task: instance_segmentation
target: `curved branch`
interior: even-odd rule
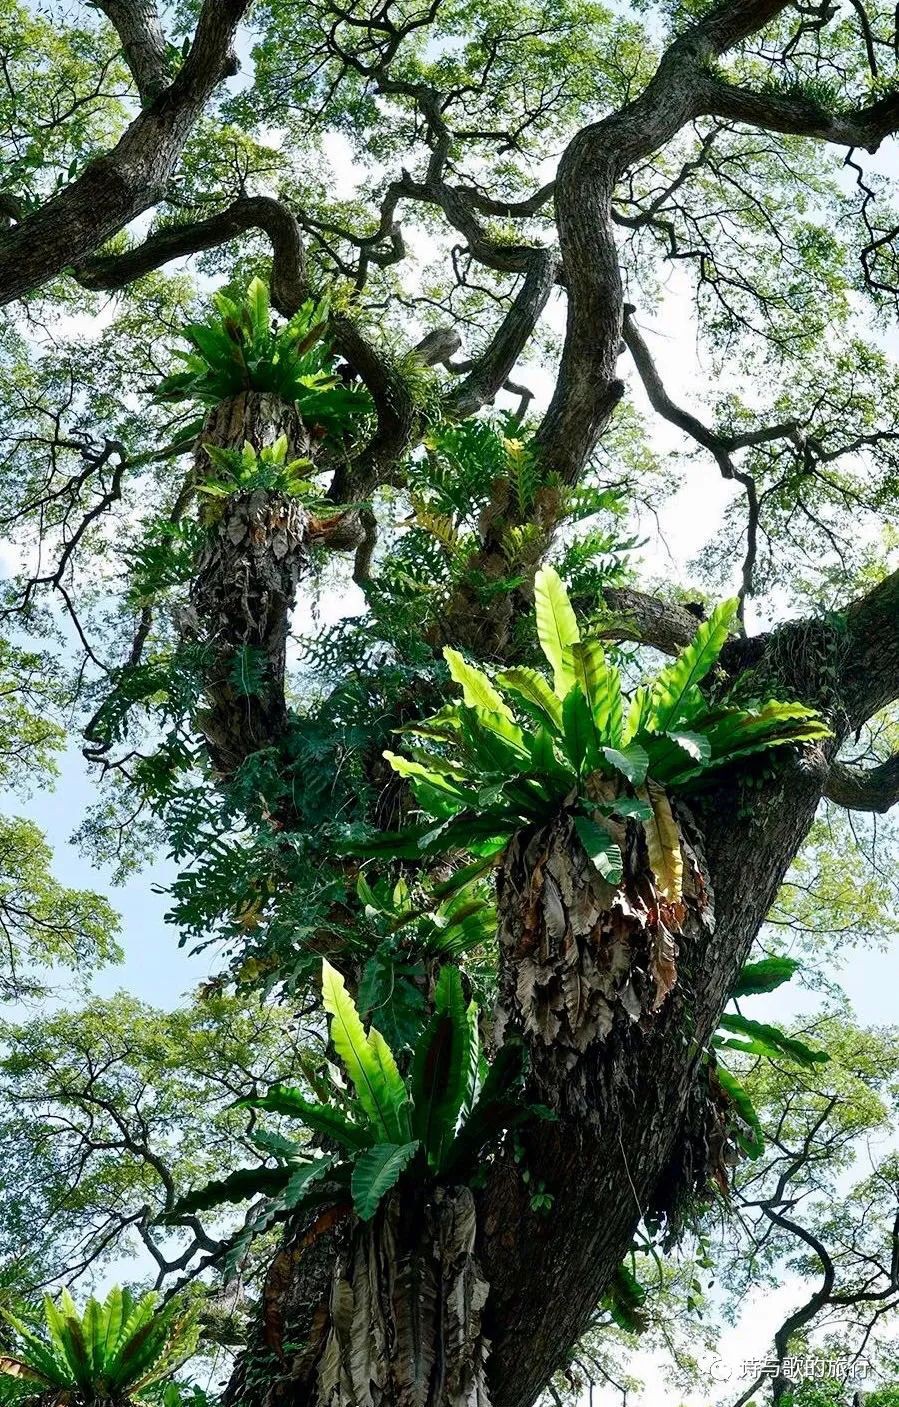
[[[473,414],[482,406],[491,402],[507,380],[529,340],[543,311],[559,273],[559,262],[554,250],[537,247],[530,252],[528,269],[519,291],[491,340],[460,385],[447,399],[451,413],[460,418]]]
[[[240,197],[225,209],[203,220],[162,228],[154,232],[142,243],[123,253],[92,256],[75,266],[74,273],[79,283],[91,290],[116,290],[172,260],[189,256],[220,245],[256,229],[263,231],[271,241],[273,256],[271,297],[274,305],[284,316],[291,316],[308,296],[304,251],[299,226],[293,215],[283,203],[270,196]]]
[[[710,115],[789,135],[807,136],[852,148],[859,147],[872,153],[876,152],[884,139],[899,129],[899,94],[892,93],[872,104],[842,113],[831,113],[810,98],[755,91],[727,84],[706,69],[698,86],[696,116]]]
[[[555,392],[536,439],[541,453],[568,480],[574,482],[625,389],[617,373],[623,319],[623,292],[613,223],[612,202],[616,184],[627,168],[665,145],[691,118],[713,110],[698,102],[708,74],[708,62],[771,21],[786,7],[786,0],[724,0],[671,44],[651,81],[639,97],[606,118],[581,130],[570,142],[562,158],[556,179],[555,202],[569,303],[566,334]]]
[[[831,764],[824,790],[825,797],[837,804],[851,810],[884,814],[899,801],[899,753],[879,765],[871,768],[862,768],[836,761]]]
[[[631,588],[607,588],[603,592],[603,599],[615,618],[602,624],[596,633],[601,638],[622,641],[631,641],[652,646],[669,655],[675,655],[693,639],[698,623],[697,616],[685,607]]]
[[[238,25],[251,0],[204,0],[192,46],[174,81],[128,127],[115,147],[89,164],[82,175],[9,230],[0,231],[0,306],[27,294],[73,264],[83,260],[138,215],[160,200],[187,139],[218,83],[237,68],[231,45]]]

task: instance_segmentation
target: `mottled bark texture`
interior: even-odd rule
[[[298,585],[309,561],[309,515],[297,498],[258,489],[221,498],[207,498],[201,510],[206,529],[191,588],[190,606],[182,621],[183,634],[201,648],[205,704],[199,719],[215,768],[230,776],[252,751],[277,744],[286,730],[285,657],[289,621]],[[204,446],[208,444],[239,450],[246,441],[258,450],[286,435],[288,460],[308,456],[310,440],[296,409],[266,394],[249,391],[214,408],[207,417],[196,452],[195,475],[200,489],[204,479],[216,478]]]
[[[531,1407],[553,1372],[563,1367],[630,1246],[641,1215],[672,1210],[681,1195],[726,1162],[719,1095],[703,1051],[785,873],[813,819],[830,763],[822,752],[754,759],[674,809],[682,837],[685,883],[684,905],[661,904],[650,879],[641,831],[630,822],[622,836],[627,874],[621,890],[611,891],[589,864],[565,812],[541,830],[522,833],[509,849],[499,880],[501,968],[500,1022],[505,1037],[518,1030],[529,1045],[533,1096],[552,1105],[558,1118],[532,1124],[485,1164],[485,1184],[475,1192],[477,1262],[489,1289],[482,1313],[483,1331],[491,1345],[485,1368],[492,1407]],[[840,740],[844,711],[833,697],[834,644],[799,624],[735,649],[771,688],[804,675],[803,697],[829,710]],[[305,1407],[321,1402],[319,1372],[297,1358],[261,1397],[248,1396],[242,1401]],[[292,1322],[286,1336],[304,1344],[330,1310],[321,1292],[317,1309]],[[550,1212],[531,1209],[532,1191],[540,1184],[554,1199]],[[896,629],[885,616],[880,629]]]

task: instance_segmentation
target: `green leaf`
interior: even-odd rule
[[[706,736],[696,732],[680,730],[667,730],[664,735],[685,752],[694,761],[702,765],[706,764],[711,759],[711,744]]]
[[[363,1017],[375,1020],[394,1050],[413,1045],[421,1030],[426,1014],[426,1002],[423,994],[386,952],[378,951],[366,961],[360,980],[358,996],[358,1007]],[[430,943],[426,951],[436,951]]]
[[[555,691],[562,700],[576,681],[569,648],[581,638],[574,612],[561,579],[552,567],[541,567],[535,575],[535,602],[538,639],[544,654],[553,671]]]
[[[596,822],[582,815],[575,815],[574,820],[574,827],[589,858],[605,880],[612,885],[617,885],[621,880],[623,869],[621,850],[606,830]]]
[[[354,1123],[337,1110],[319,1102],[310,1101],[298,1090],[279,1083],[274,1085],[262,1096],[247,1098],[238,1102],[237,1107],[255,1108],[297,1119],[310,1129],[334,1140],[350,1150],[359,1150],[370,1146],[373,1140],[373,1133],[370,1126],[361,1126]]]
[[[757,1112],[746,1090],[737,1078],[725,1068],[719,1065],[715,1069],[715,1074],[719,1084],[730,1100],[739,1116],[750,1130],[750,1136],[743,1144],[744,1150],[750,1158],[754,1159],[760,1156],[764,1150],[764,1136]]]
[[[90,1383],[90,1364],[87,1354],[79,1315],[68,1290],[62,1290],[57,1306],[48,1294],[44,1296],[44,1314],[55,1352],[66,1364],[74,1382],[84,1388]]]
[[[267,284],[260,277],[254,277],[247,288],[246,303],[255,340],[264,340],[270,332],[269,322],[270,318],[269,298]]]
[[[556,750],[553,737],[548,727],[540,724],[535,729],[530,738],[530,754],[533,771],[550,785],[560,798],[576,786],[577,774],[567,757]]]
[[[527,771],[530,759],[523,735],[519,729],[502,715],[463,705],[460,709],[461,733],[465,750],[473,764],[485,772],[496,772],[510,777]]]
[[[563,736],[566,751],[575,770],[580,774],[594,771],[599,762],[596,744],[596,732],[591,711],[580,684],[575,684],[566,694],[562,704]]]
[[[537,1117],[555,1117],[539,1106],[528,1105],[515,1097],[515,1087],[521,1083],[526,1060],[524,1047],[518,1039],[510,1039],[500,1048],[489,1067],[474,1105],[447,1153],[443,1170],[445,1175],[464,1176],[473,1172],[479,1154],[484,1147],[497,1141],[504,1132],[520,1126]]]
[[[405,1142],[409,1132],[409,1114],[406,1090],[392,1054],[378,1031],[372,1026],[367,1037],[355,1005],[346,990],[344,978],[324,959],[322,969],[323,1005],[332,1018],[330,1029],[331,1040],[355,1088],[359,1102],[385,1142]]]
[[[13,1328],[24,1347],[28,1369],[39,1374],[50,1384],[62,1386],[71,1386],[71,1378],[64,1359],[57,1356],[48,1345],[44,1342],[22,1321],[7,1309],[0,1309],[0,1316]],[[0,1365],[0,1374],[4,1371]],[[12,1363],[19,1362],[13,1358]],[[16,1373],[9,1376],[20,1376]]]
[[[767,993],[771,992],[791,979],[799,969],[801,965],[798,960],[780,956],[772,956],[743,966],[731,995],[734,998]]]
[[[440,1168],[446,1150],[451,1143],[466,1095],[471,1032],[460,973],[454,966],[447,964],[441,970],[435,991],[435,1010],[414,1052],[411,1080],[413,1106],[412,1131],[424,1148],[429,1164],[436,1169]]]
[[[183,1216],[214,1208],[226,1203],[238,1203],[259,1195],[273,1195],[287,1185],[292,1171],[286,1166],[271,1168],[260,1166],[236,1170],[224,1178],[211,1181],[201,1188],[193,1190],[178,1200],[166,1219],[169,1223]]]
[[[290,1178],[283,1192],[279,1198],[279,1202],[287,1211],[298,1206],[310,1185],[323,1177],[335,1164],[335,1158],[331,1155],[306,1163],[292,1169]]]
[[[812,1049],[805,1042],[790,1036],[778,1027],[749,1019],[738,1014],[725,1013],[720,1020],[720,1028],[734,1034],[746,1037],[754,1046],[753,1052],[773,1058],[784,1056],[806,1067],[816,1064],[828,1062],[830,1058],[826,1051]]]
[[[643,786],[649,766],[649,758],[645,749],[634,741],[620,749],[609,747],[602,748],[602,756],[609,765],[619,772],[635,787]]]
[[[707,620],[700,625],[692,641],[671,664],[661,671],[651,689],[649,717],[645,725],[655,732],[667,732],[678,720],[686,697],[714,666],[726,641],[739,605],[739,598],[732,598],[716,606]]]
[[[651,694],[648,686],[642,685],[633,692],[628,709],[626,721],[622,727],[621,742],[626,745],[642,731],[651,710]]]
[[[458,651],[445,646],[443,656],[449,668],[451,678],[462,687],[464,703],[469,707],[482,709],[489,713],[498,714],[514,722],[513,714],[486,674],[467,663]]]
[[[542,674],[534,668],[520,666],[505,671],[497,675],[496,682],[503,687],[512,691],[544,717],[555,729],[560,730],[562,723],[561,702]]]
[[[353,1169],[351,1184],[353,1202],[357,1215],[364,1221],[371,1220],[381,1200],[395,1185],[420,1146],[416,1140],[402,1145],[390,1144],[377,1144],[360,1156]]]
[[[482,1058],[481,1053],[478,1005],[472,1000],[467,1009],[467,1015],[469,1031],[469,1042],[467,1068],[461,1112],[463,1121],[469,1116],[476,1100],[480,1084]]]
[[[614,747],[620,742],[622,723],[622,703],[619,671],[607,663],[601,646],[597,640],[589,639],[571,645],[571,656],[575,676],[588,702],[596,734],[596,745],[598,749],[606,745]]]

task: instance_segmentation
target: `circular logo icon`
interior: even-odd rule
[[[725,1383],[729,1381],[732,1376],[733,1371],[730,1365],[723,1360],[719,1359],[713,1359],[708,1366],[708,1373],[713,1383]]]

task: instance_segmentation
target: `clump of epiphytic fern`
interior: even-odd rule
[[[204,448],[219,477],[205,479],[197,487],[198,493],[215,498],[226,498],[235,493],[263,490],[301,499],[321,507],[325,502],[322,494],[305,473],[313,467],[310,458],[287,459],[288,444],[287,435],[281,435],[278,439],[258,450],[247,441],[240,450],[206,444]]]
[[[203,322],[190,324],[183,330],[192,350],[174,353],[185,363],[185,370],[164,378],[157,393],[161,400],[193,400],[212,406],[249,390],[269,393],[295,406],[307,424],[341,437],[356,418],[371,411],[370,397],[364,389],[345,385],[335,373],[335,359],[328,335],[328,301],[307,301],[288,322],[276,327],[272,316],[266,284],[254,277],[242,302],[238,303],[219,292],[212,297],[216,313]]]
[[[621,508],[620,490],[583,484],[573,487],[565,484],[534,451],[528,435],[511,416],[497,421],[473,420],[436,427],[426,441],[427,458],[409,467],[408,480],[416,526],[438,543],[447,581],[454,582],[464,575],[471,557],[480,547],[494,520],[503,524],[499,545],[508,565],[508,576],[502,583],[508,591],[521,583],[520,569],[532,563],[544,552],[549,532],[563,522],[572,524],[601,513],[617,514]],[[601,550],[607,552],[613,539],[603,534]],[[618,551],[626,550],[630,543],[617,543]]]
[[[158,1309],[158,1297],[153,1291],[137,1299],[127,1290],[114,1288],[103,1302],[90,1298],[82,1315],[66,1290],[56,1302],[45,1296],[43,1333],[38,1333],[9,1311],[0,1311],[15,1333],[18,1346],[0,1356],[0,1402],[38,1401],[123,1404],[147,1401],[153,1390],[195,1352],[199,1335],[196,1308],[185,1311],[175,1300]]]
[[[661,894],[673,902],[681,893],[682,865],[678,833],[665,792],[691,786],[706,773],[750,754],[827,737],[830,732],[815,711],[801,704],[768,699],[741,703],[711,703],[698,686],[716,664],[739,603],[731,599],[715,609],[680,655],[626,701],[617,668],[607,661],[598,639],[583,639],[561,579],[551,568],[539,570],[534,583],[538,640],[552,670],[552,683],[538,670],[519,666],[490,677],[449,648],[443,653],[463,697],[431,718],[402,730],[421,741],[404,754],[384,753],[394,770],[409,778],[422,813],[431,820],[399,836],[381,838],[379,850],[442,852],[452,849],[500,851],[519,828],[548,820],[564,803],[576,808],[575,829],[592,860],[609,883],[617,884],[623,875],[620,842],[623,819],[635,817],[643,824],[650,862]]]
[[[489,1066],[481,1053],[476,1005],[465,1000],[460,972],[450,964],[441,969],[434,995],[434,1012],[413,1048],[409,1075],[401,1074],[393,1051],[375,1025],[366,1030],[341,975],[325,961],[322,965],[322,1000],[331,1020],[329,1036],[354,1092],[317,1079],[313,1099],[299,1089],[276,1085],[263,1095],[240,1103],[297,1121],[304,1132],[300,1142],[279,1133],[256,1132],[255,1142],[270,1164],[239,1170],[181,1199],[171,1220],[225,1203],[264,1197],[244,1237],[257,1233],[279,1216],[333,1208],[353,1209],[364,1220],[372,1218],[385,1195],[404,1177],[423,1182],[461,1179],[475,1171],[480,1150],[543,1109],[524,1103],[517,1094],[523,1072],[523,1049],[516,1041],[505,1044]],[[314,1152],[319,1141],[333,1152]]]

